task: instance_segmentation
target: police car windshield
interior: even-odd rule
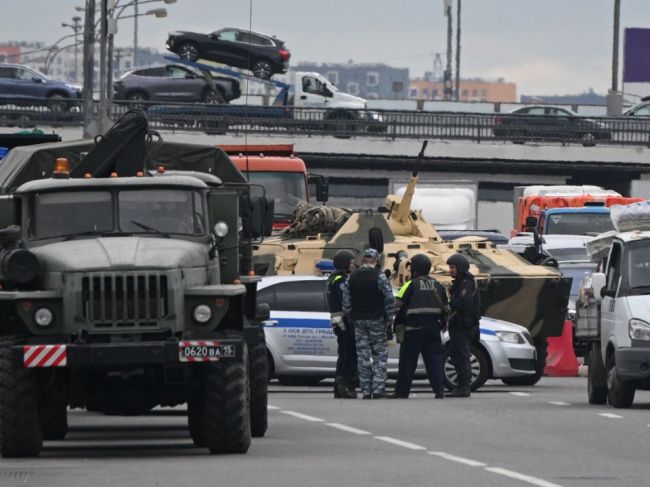
[[[171,189],[140,189],[134,190],[124,190],[119,192],[118,202],[119,222],[119,231],[133,233],[147,233],[193,235],[204,235],[206,227],[201,195],[198,191]]]

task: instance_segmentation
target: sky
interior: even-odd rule
[[[421,76],[432,67],[434,52],[446,53],[447,21],[443,14],[443,0],[180,0],[168,6],[160,0],[139,6],[141,12],[152,8],[167,7],[168,18],[140,17],[139,22],[139,47],[155,47],[164,52],[167,33],[173,30],[209,32],[225,27],[241,27],[276,36],[286,42],[292,53],[292,63],[303,61],[380,63],[409,68],[411,77]],[[503,79],[517,83],[519,95],[575,94],[591,89],[604,94],[611,85],[612,31],[614,0],[462,0],[461,31],[461,78]],[[71,30],[60,26],[77,14],[73,7],[84,4],[84,0],[0,0],[4,19],[0,41],[16,40],[53,42]],[[632,27],[650,27],[650,0],[622,0],[621,28]],[[115,45],[127,47],[133,43],[133,21],[124,18],[120,23]],[[131,0],[119,0],[124,5]]]

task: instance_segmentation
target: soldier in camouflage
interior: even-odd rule
[[[394,305],[394,299],[391,286],[387,278],[377,266],[379,254],[375,249],[369,248],[364,251],[363,263],[359,269],[352,273],[343,287],[343,313],[350,318],[355,330],[358,365],[358,372],[361,391],[364,399],[380,399],[386,397],[385,386],[388,354],[387,347],[387,329],[393,322],[395,310]]]

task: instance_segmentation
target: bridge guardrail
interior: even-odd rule
[[[351,110],[316,108],[302,108],[275,106],[223,105],[174,103],[138,103],[146,110],[152,127],[157,130],[196,131],[212,134],[231,133],[247,133],[290,136],[297,135],[327,135],[342,138],[365,136],[389,139],[408,139],[415,138],[467,140],[476,142],[499,141],[519,143],[548,141],[589,145],[600,144],[650,146],[650,117],[567,117],[451,112],[426,112],[387,110]],[[81,126],[83,122],[80,103],[76,100],[65,106],[48,104],[49,100],[11,101],[0,101],[0,126],[29,127],[47,125],[55,127],[70,126]],[[110,108],[110,118],[115,120],[132,106],[115,103]]]

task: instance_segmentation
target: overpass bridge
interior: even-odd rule
[[[512,224],[512,188],[517,185],[542,184],[595,184],[619,191],[623,194],[650,198],[650,149],[642,146],[598,145],[594,147],[584,147],[578,144],[540,143],[514,144],[510,142],[482,142],[431,140],[420,170],[421,180],[470,180],[479,183],[479,223],[483,228],[494,227],[507,232]],[[248,134],[209,135],[198,132],[180,132],[162,131],[165,140],[202,144],[294,144],[295,151],[306,163],[309,171],[330,177],[330,204],[352,207],[372,207],[381,204],[390,187],[391,182],[407,179],[420,147],[420,141],[416,139],[402,139],[392,140],[358,136],[348,139],[323,136],[294,136],[290,137]],[[56,131],[66,140],[81,138],[81,130],[77,128],[61,128]]]

